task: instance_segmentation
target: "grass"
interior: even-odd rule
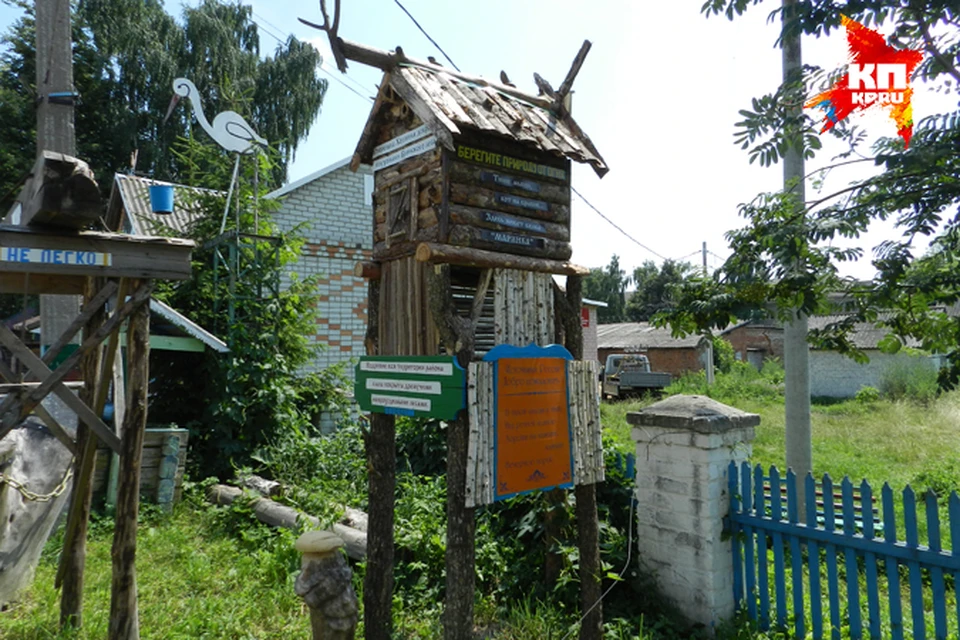
[[[309,637],[309,616],[292,588],[299,560],[292,548],[294,536],[243,519],[243,514],[215,510],[194,499],[181,503],[170,517],[146,508],[139,535],[137,566],[141,637],[233,639]],[[919,491],[926,485],[955,490],[960,482],[960,413],[960,392],[954,392],[926,405],[906,401],[846,402],[814,405],[812,415],[815,472],[829,472],[837,481],[847,474],[856,481],[866,477],[877,489],[885,480],[898,489],[911,482]],[[109,614],[111,521],[101,518],[93,524],[89,541],[82,632],[62,633],[58,630],[59,592],[52,587],[61,540],[55,535],[46,547],[35,581],[19,602],[0,615],[0,637],[25,640],[62,638],[79,639],[105,638]],[[492,640],[560,639],[576,628],[576,612],[534,600],[500,601],[485,594],[477,601],[476,620],[481,637]],[[735,386],[718,400],[762,417],[753,446],[753,461],[766,466],[784,464],[783,401],[771,395],[777,384],[766,383],[742,394]],[[408,597],[399,592],[393,603],[397,638],[440,638],[440,603],[437,597]],[[608,610],[606,638],[660,640],[684,637],[665,619],[617,618]],[[600,408],[608,445],[625,454],[635,449],[625,415],[649,405],[653,399],[605,404]],[[747,621],[737,620],[724,637],[775,638],[783,635],[755,632]],[[356,567],[355,584],[360,592],[363,566]]]

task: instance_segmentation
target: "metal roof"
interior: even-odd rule
[[[623,323],[601,324],[597,326],[597,349],[672,349],[697,348],[701,342],[707,339],[705,336],[693,334],[682,338],[673,338],[670,328],[660,328],[653,326],[646,322],[637,323]]]
[[[885,318],[889,318],[893,315],[884,313],[878,319],[878,323],[864,322],[855,323],[853,331],[848,335],[851,342],[857,349],[870,350],[879,349],[879,342],[894,330],[880,324]],[[832,324],[842,321],[847,316],[843,314],[812,316],[808,318],[808,326],[810,330],[817,329],[821,330]],[[907,338],[905,346],[913,348],[919,348],[921,343],[913,338]]]
[[[224,196],[222,192],[155,180],[132,175],[117,173],[115,178],[109,206],[111,210],[116,206],[115,198],[119,198],[119,202],[127,214],[126,219],[130,227],[129,232],[135,235],[171,235],[181,237],[188,236],[192,225],[202,214],[196,195],[207,194]],[[149,196],[149,187],[155,185],[165,185],[174,187],[174,211],[170,214],[157,214],[152,211]]]
[[[382,86],[391,85],[400,96],[416,96],[416,100],[405,100],[413,111],[429,127],[440,142],[452,150],[451,137],[472,130],[497,135],[532,148],[593,166],[596,173],[602,177],[609,169],[591,140],[568,114],[560,116],[544,106],[547,100],[538,100],[538,104],[517,97],[517,92],[508,93],[487,82],[483,85],[450,75],[441,69],[426,66],[403,64],[385,74]],[[354,159],[370,163],[374,142],[372,136],[363,136]],[[386,102],[378,99],[368,122],[376,118]]]
[[[155,313],[161,316],[181,329],[191,336],[199,340],[212,349],[220,353],[230,352],[228,346],[221,340],[161,301],[151,298],[150,301],[150,310]]]

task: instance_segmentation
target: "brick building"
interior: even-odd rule
[[[598,308],[609,306],[605,302],[588,299],[582,299],[581,321],[583,341],[583,361],[598,360]]]
[[[672,336],[669,328],[657,328],[645,322],[637,323],[615,323],[598,326],[597,341],[598,360],[604,364],[608,355],[615,353],[644,353],[648,358],[653,371],[668,372],[675,378],[689,371],[696,371],[704,369],[710,345],[709,339],[700,335],[692,335],[679,339]]]
[[[353,275],[354,264],[371,258],[372,244],[371,198],[373,187],[373,177],[371,167],[363,166],[355,173],[349,169],[349,157],[265,195],[280,201],[280,207],[273,216],[281,231],[295,231],[306,239],[294,272],[301,278],[316,276],[318,280],[318,317],[313,342],[326,345],[308,369],[314,371],[363,355],[367,318],[367,281]],[[347,374],[352,380],[353,368],[348,367]],[[285,284],[289,284],[289,276],[285,276]]]
[[[735,359],[750,363],[759,370],[766,358],[783,358],[783,326],[773,320],[745,321],[734,324],[721,331],[720,335],[733,345]]]

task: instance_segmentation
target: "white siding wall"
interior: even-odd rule
[[[367,167],[354,173],[345,165],[280,197],[282,204],[274,217],[282,231],[290,231],[303,223],[298,233],[306,238],[299,260],[293,269],[300,278],[318,276],[318,318],[313,341],[327,346],[305,370],[317,371],[336,363],[364,355],[363,343],[367,319],[367,281],[352,274],[356,262],[370,259],[372,246],[372,211],[371,207],[372,173]],[[283,286],[289,286],[290,278],[285,276]],[[352,366],[347,372],[352,380]]]
[[[901,354],[886,354],[873,349],[866,352],[870,359],[869,363],[861,365],[849,358],[832,351],[810,351],[810,388],[811,396],[842,398],[853,397],[864,385],[880,389],[882,376],[885,369],[896,361],[923,358],[932,368],[936,365],[931,358]]]
[[[598,360],[598,354],[597,347],[598,343],[597,332],[597,307],[586,305],[583,307],[589,310],[589,327],[583,327],[582,336],[583,334],[583,361]]]

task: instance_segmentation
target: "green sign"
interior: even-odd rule
[[[466,376],[464,370],[453,356],[362,356],[356,368],[355,397],[362,410],[378,413],[446,419],[454,419],[459,411],[465,407],[466,397]]]

